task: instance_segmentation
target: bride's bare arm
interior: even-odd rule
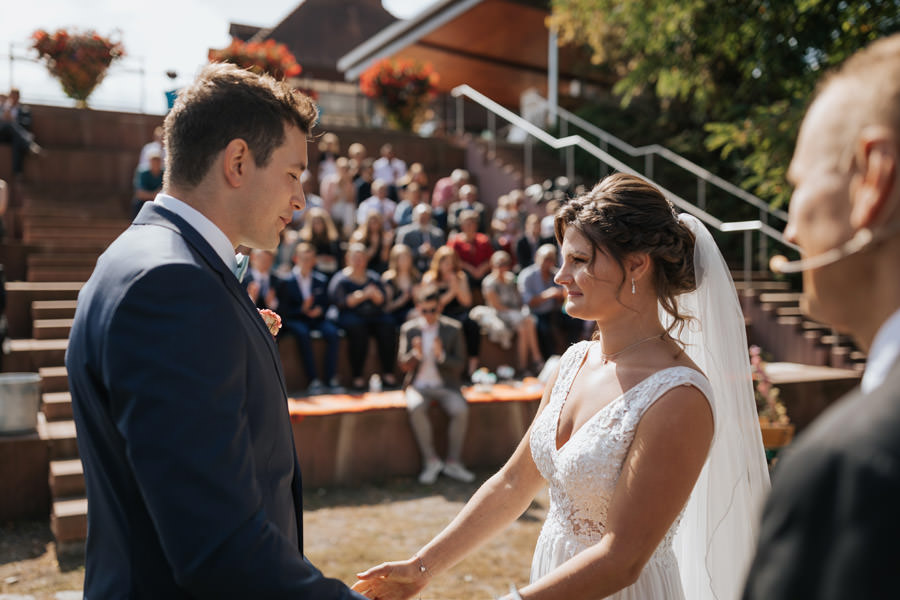
[[[384,563],[357,575],[360,580],[352,587],[356,591],[380,600],[398,600],[414,597],[434,575],[450,568],[517,518],[526,510],[543,484],[543,480],[532,458],[530,444],[532,423],[511,457],[501,469],[481,486],[449,525],[412,557],[403,561]],[[557,377],[557,370],[547,382],[537,415],[541,414],[549,400],[550,393]]]
[[[707,400],[695,387],[679,386],[660,397],[647,411],[640,422],[610,503],[605,533],[597,545],[577,555],[539,580],[521,589],[523,600],[539,600],[563,598],[570,600],[605,597],[635,582],[649,559],[688,500],[705,461],[713,436],[713,416]]]

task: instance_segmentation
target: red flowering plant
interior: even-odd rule
[[[302,70],[295,57],[286,46],[271,39],[261,42],[244,42],[234,37],[231,43],[224,49],[210,49],[208,55],[209,62],[228,62],[259,74],[266,73],[279,80],[298,76]]]
[[[749,349],[751,368],[758,414],[761,421],[773,424],[789,425],[790,421],[785,406],[780,400],[780,390],[773,385],[766,371],[761,348],[753,344]]]
[[[32,46],[44,62],[49,72],[58,79],[66,95],[74,99],[81,105],[86,105],[87,98],[102,81],[110,65],[125,54],[122,43],[102,36],[91,30],[81,32],[73,30],[60,29],[51,34],[41,29],[32,33]]]
[[[394,126],[402,130],[411,131],[418,120],[423,114],[428,102],[437,94],[438,75],[429,63],[424,64],[404,59],[399,60],[383,59],[374,64],[360,75],[360,88],[365,95],[379,102],[389,122]]]

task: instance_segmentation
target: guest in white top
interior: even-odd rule
[[[391,144],[384,144],[380,150],[381,156],[373,162],[374,178],[384,180],[388,185],[393,185],[405,175],[407,171],[407,165],[404,161],[396,157]]]
[[[362,202],[357,209],[357,225],[364,225],[370,212],[379,212],[382,216],[385,230],[392,230],[394,226],[394,214],[397,206],[395,202],[388,197],[388,184],[384,181],[380,179],[375,179],[372,184],[372,196]]]

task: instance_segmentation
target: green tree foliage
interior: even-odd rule
[[[653,95],[661,111],[654,119],[664,132],[674,124],[681,130],[704,131],[706,148],[718,151],[745,186],[775,205],[784,205],[790,195],[783,178],[802,115],[824,70],[837,64],[873,40],[900,30],[900,0],[847,1],[843,0],[589,0],[552,0],[551,24],[557,27],[561,41],[588,44],[593,52],[593,62],[617,74],[618,79],[613,89],[625,107],[640,96]]]

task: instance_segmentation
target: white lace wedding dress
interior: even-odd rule
[[[693,385],[711,399],[710,383],[699,371],[685,367],[675,367],[658,371],[621,395],[595,414],[557,451],[556,439],[559,416],[573,381],[592,342],[582,342],[570,348],[561,358],[559,374],[547,406],[535,423],[529,440],[534,461],[549,485],[550,507],[537,543],[532,565],[531,581],[537,580],[580,552],[598,543],[604,534],[608,508],[625,459],[641,417],[657,398],[678,385]],[[684,596],[677,562],[672,545],[681,517],[679,515],[633,585],[607,597],[617,600],[684,600]]]

